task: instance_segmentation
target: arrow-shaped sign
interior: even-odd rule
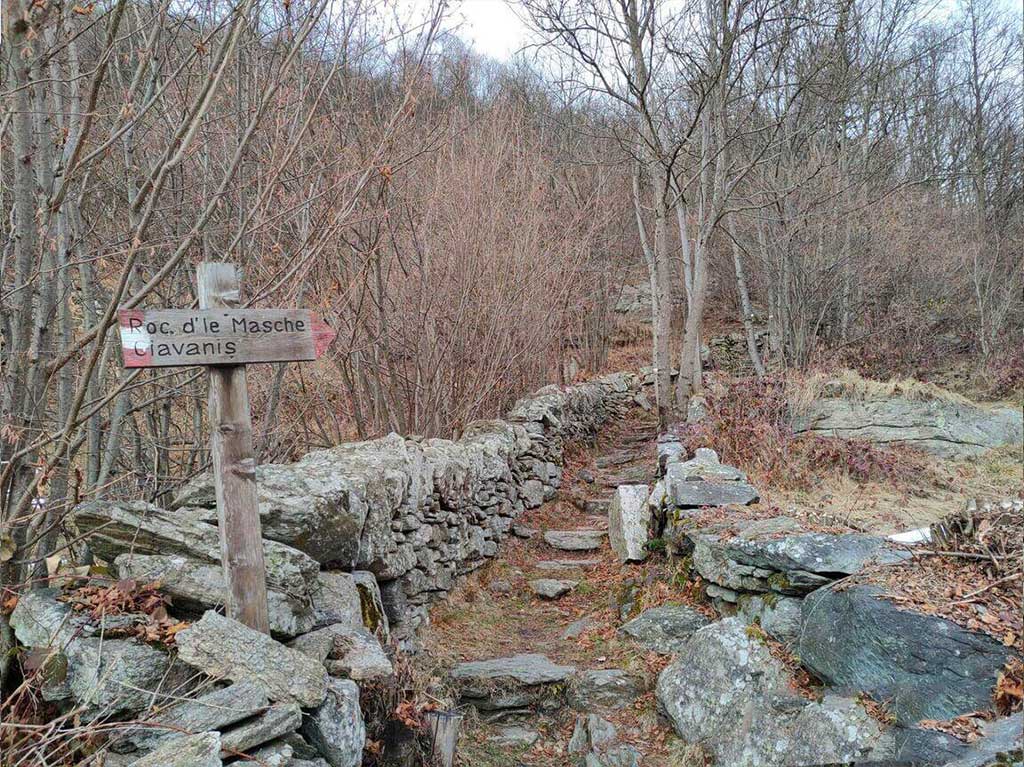
[[[335,337],[335,331],[310,311],[289,309],[251,310],[214,309],[210,310],[122,310],[118,312],[124,364],[128,368],[204,365],[228,365],[315,360],[321,356]]]

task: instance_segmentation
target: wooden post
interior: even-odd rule
[[[449,711],[431,711],[426,714],[428,727],[431,734],[431,767],[453,767],[455,758],[460,728],[463,718],[461,714]]]
[[[251,418],[244,365],[209,365],[209,416],[211,428],[211,449],[220,534],[222,563],[228,590],[227,614],[232,618],[263,633],[269,633],[269,628],[264,557],[257,494]],[[205,262],[198,267],[198,292],[200,309],[236,309],[240,302],[240,288],[234,264]]]

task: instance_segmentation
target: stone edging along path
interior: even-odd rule
[[[316,623],[313,601],[318,569],[369,572],[376,578],[393,637],[407,650],[415,645],[417,629],[426,618],[428,604],[449,592],[457,577],[476,569],[495,553],[520,513],[553,498],[561,482],[564,446],[569,439],[592,437],[600,426],[633,403],[643,387],[641,376],[621,372],[569,387],[548,386],[517,402],[504,419],[471,422],[458,440],[405,438],[396,434],[309,453],[296,463],[261,465],[257,469],[260,514],[267,546],[272,631],[287,638],[308,631]],[[217,523],[213,486],[208,474],[190,483],[173,502],[174,515],[144,504],[88,503],[75,510],[74,521],[82,534],[96,533],[100,557],[119,562],[119,577],[156,578],[167,571],[169,563],[117,556],[130,548],[137,555],[147,553],[137,529],[143,517],[167,522],[153,554],[166,554],[171,544],[180,555],[209,563],[217,558],[208,523]],[[202,524],[200,546],[173,545],[174,528],[191,521]],[[111,521],[122,519],[123,536],[110,529]],[[175,566],[173,581],[186,581],[182,566]],[[209,594],[197,594],[193,602],[210,603]],[[280,566],[289,559],[303,559],[290,568]],[[203,573],[204,579],[217,578],[214,571]]]

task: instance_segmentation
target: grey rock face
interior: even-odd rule
[[[739,614],[749,623],[758,622],[763,630],[771,637],[790,646],[795,646],[800,634],[802,599],[771,594],[762,596],[745,594],[738,598]]]
[[[326,694],[326,675],[323,667],[317,660],[284,645],[235,621],[211,611],[206,613],[202,619],[178,634],[176,638],[180,659],[212,676],[239,681],[249,680],[261,685],[272,700],[280,702],[294,701],[305,707],[318,706]]]
[[[681,738],[712,753],[718,763],[742,767],[768,767],[797,764],[830,764],[884,758],[892,753],[891,737],[882,733],[879,724],[851,700],[829,696],[815,704],[791,693],[788,675],[781,663],[773,658],[765,646],[747,636],[745,623],[730,617],[698,630],[681,650],[677,658],[659,676],[657,690],[659,705]]]
[[[544,540],[550,546],[557,549],[567,551],[592,551],[600,548],[607,534],[603,531],[597,530],[574,530],[570,531],[548,531],[544,533]]]
[[[222,763],[220,756],[221,746],[221,738],[219,732],[206,732],[181,738],[165,744],[151,753],[132,763],[132,767],[221,767]]]
[[[706,448],[698,448],[693,459],[687,461],[673,460],[666,460],[666,474],[670,482],[680,482],[702,480],[721,482],[746,482],[747,478],[746,474],[738,469],[721,463],[718,454],[713,450]]]
[[[391,663],[376,637],[361,627],[344,624],[337,624],[306,634],[294,640],[289,646],[306,654],[321,662],[332,676],[342,676],[361,681],[390,676],[395,672]]]
[[[1011,655],[1010,649],[988,636],[966,630],[947,620],[899,609],[893,602],[878,598],[881,592],[873,586],[857,585],[840,590],[822,589],[806,597],[803,604],[801,629],[797,652],[808,669],[840,691],[865,692],[877,700],[888,700],[898,723],[910,724],[923,719],[949,719],[966,712],[988,708],[998,673]]]
[[[296,730],[302,724],[303,718],[301,709],[297,703],[283,703],[273,705],[253,719],[248,720],[221,734],[221,741],[226,757],[233,752],[245,752]]]
[[[359,591],[352,573],[329,571],[324,571],[317,574],[317,581],[311,595],[316,629],[339,623],[355,626],[363,626],[362,603]]]
[[[452,670],[451,676],[458,684],[464,700],[480,710],[493,710],[527,708],[559,708],[563,701],[563,693],[559,686],[575,672],[575,667],[556,665],[545,656],[538,654],[524,654],[511,657],[461,663]]]
[[[213,690],[193,699],[185,700],[161,712],[136,733],[132,733],[126,738],[140,748],[150,748],[181,737],[181,733],[200,733],[213,730],[222,730],[235,723],[255,715],[269,704],[263,687],[252,682],[239,682],[223,688]]]
[[[569,691],[569,703],[579,711],[616,710],[630,706],[644,691],[643,680],[619,669],[582,671],[572,679]]]
[[[961,756],[946,767],[987,767],[994,764],[1004,764],[1016,767],[1024,762],[1024,713],[1018,713],[1012,716],[988,722],[983,725],[983,737],[969,746]]]
[[[621,562],[642,561],[648,556],[646,545],[650,537],[653,524],[652,510],[648,505],[649,487],[645,485],[624,485],[617,488],[608,509],[608,534],[611,547]]]
[[[681,509],[733,505],[746,505],[756,502],[759,497],[757,490],[751,485],[745,482],[720,482],[700,480],[684,480],[673,477],[673,470],[676,465],[670,465],[665,482],[668,501],[674,506]]]
[[[854,533],[838,535],[809,533],[774,539],[747,539],[740,536],[724,539],[698,531],[689,537],[694,542],[693,565],[702,577],[720,586],[736,591],[771,592],[796,595],[804,594],[843,576],[859,573],[868,563],[890,564],[903,560],[908,554],[887,547],[885,538]]]
[[[119,578],[136,580],[142,582],[160,582],[161,591],[172,598],[176,611],[185,617],[226,604],[228,592],[221,565],[201,562],[181,555],[146,555],[126,553],[115,558],[114,567]],[[268,609],[271,632],[279,636],[292,637],[310,630],[315,623],[311,599],[307,591],[293,592],[268,587]]]
[[[166,510],[144,502],[95,501],[79,505],[72,511],[72,522],[81,535],[86,535],[94,555],[113,563],[118,556],[129,552],[140,555],[184,556],[206,564],[220,564],[220,542],[217,528],[201,520],[201,510],[189,509]],[[268,587],[286,593],[293,593],[304,599],[315,585],[319,567],[315,560],[300,551],[273,541],[264,540],[264,553]]]
[[[304,719],[301,731],[332,767],[358,767],[361,763],[366,734],[363,719],[359,705],[359,689],[353,681],[332,678],[329,683],[328,693],[323,703]]]
[[[571,761],[575,764],[585,767],[637,767],[641,754],[631,746],[619,744],[616,740],[617,731],[614,725],[594,714],[590,714],[583,716],[578,716],[568,748]]]
[[[489,741],[494,743],[499,746],[515,748],[528,748],[534,745],[540,738],[540,733],[535,730],[523,727],[515,726],[508,726],[500,729],[495,735],[488,738]]]
[[[681,605],[667,605],[646,610],[632,620],[620,627],[620,631],[636,640],[646,648],[662,654],[670,654],[680,651],[695,632],[710,622],[708,618],[691,608]]]
[[[536,579],[528,581],[528,585],[530,589],[535,595],[545,599],[553,600],[565,595],[571,591],[577,582],[564,580],[550,579]]]
[[[932,400],[924,401],[894,396],[861,398],[823,397],[814,401],[807,412],[795,424],[796,430],[829,436],[867,440],[879,444],[903,444],[947,458],[962,458],[976,456],[996,447],[1009,444],[1020,444],[1024,430],[1024,418],[1019,408],[988,408],[961,401]]]
[[[241,760],[233,763],[233,767],[294,767],[295,763],[293,759],[294,753],[292,746],[283,740],[276,740],[251,752],[253,759],[249,760]]]

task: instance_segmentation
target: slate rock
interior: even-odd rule
[[[759,499],[758,491],[751,485],[745,482],[731,481],[722,482],[699,480],[686,480],[673,477],[673,470],[677,464],[671,464],[665,482],[667,499],[674,506],[680,509],[710,507],[733,505],[748,505],[755,502]]]
[[[561,636],[562,640],[573,640],[577,639],[593,624],[593,620],[588,617],[584,617],[569,624],[563,632]]]
[[[548,531],[544,533],[544,540],[550,546],[557,549],[567,551],[592,551],[600,548],[607,534],[606,532],[598,530],[574,530],[570,531]]]
[[[889,757],[892,752],[892,739],[854,700],[828,695],[820,702],[810,702],[791,691],[789,673],[762,643],[748,635],[744,622],[737,618],[727,618],[699,629],[684,645],[673,662],[660,673],[656,689],[659,706],[681,738],[708,751],[718,763],[739,767],[856,762]]]
[[[514,524],[511,529],[513,535],[518,538],[529,540],[536,536],[539,531],[533,528],[518,524]]]
[[[451,677],[457,684],[464,699],[479,710],[490,711],[506,709],[539,707],[544,708],[561,706],[561,690],[551,688],[561,686],[576,671],[575,667],[557,665],[541,654],[522,654],[509,657],[460,663],[452,670]]]
[[[171,597],[176,611],[183,617],[199,615],[206,610],[222,606],[226,603],[228,592],[221,564],[203,562],[181,555],[148,555],[125,553],[115,559],[114,568],[119,578],[135,580],[139,582],[159,582],[161,591]],[[267,594],[270,629],[276,636],[291,637],[311,630],[315,623],[312,601],[308,592],[283,591],[269,586]]]
[[[679,651],[696,631],[711,622],[704,615],[684,605],[666,605],[645,610],[632,620],[620,627],[619,631],[638,641],[644,647],[662,654],[671,654]]]
[[[982,737],[968,746],[964,753],[946,767],[987,767],[993,764],[1017,767],[1024,763],[1024,713],[1019,712],[1011,716],[987,722],[982,725]]]
[[[572,678],[569,689],[569,704],[580,711],[615,710],[629,706],[644,693],[644,685],[641,679],[620,669],[583,670]]]
[[[121,554],[130,553],[143,555],[184,556],[204,563],[220,565],[220,536],[216,526],[203,521],[202,510],[181,508],[171,511],[143,502],[93,501],[76,506],[71,515],[73,526],[87,539],[91,552],[112,564]],[[293,593],[303,598],[315,587],[319,566],[314,559],[295,548],[270,540],[264,540],[264,555],[268,587],[287,593]]]
[[[883,445],[902,444],[947,458],[963,458],[977,456],[1002,445],[1019,445],[1024,437],[1024,418],[1019,407],[986,407],[959,400],[932,399],[924,400],[898,396],[873,396],[857,397],[826,396],[817,398],[793,424],[796,431],[842,438],[864,440]]]
[[[738,596],[739,613],[747,623],[752,623],[756,620],[764,631],[773,638],[794,648],[799,637],[802,611],[802,599],[773,594],[757,595],[744,594]]]
[[[279,702],[295,701],[304,707],[318,706],[326,694],[326,676],[323,666],[316,660],[238,622],[211,611],[205,614],[202,619],[175,636],[180,659],[216,678],[226,678],[236,681],[251,680],[263,686],[271,700]]]
[[[242,681],[225,687],[212,690],[195,698],[187,699],[161,711],[158,715],[148,720],[143,728],[128,735],[125,740],[132,742],[136,747],[148,749],[164,742],[182,737],[182,733],[198,733],[214,730],[222,730],[235,723],[253,716],[268,706],[268,699],[262,686],[250,681]]]
[[[746,482],[747,478],[746,474],[738,469],[721,463],[718,454],[713,450],[706,448],[698,448],[693,459],[686,461],[670,461],[666,463],[666,476],[669,483],[685,481],[704,480],[719,482]]]
[[[581,559],[577,560],[540,560],[533,566],[538,570],[560,572],[567,571],[578,570],[599,565],[601,560],[589,559]]]
[[[553,600],[565,595],[571,591],[575,586],[577,582],[571,581],[544,578],[546,579],[536,579],[528,581],[528,585],[533,594],[544,599]]]
[[[221,746],[221,735],[214,731],[191,735],[166,743],[156,750],[132,763],[132,767],[221,767],[222,763],[220,756]]]
[[[303,720],[302,711],[298,704],[289,702],[272,705],[262,713],[221,733],[221,741],[224,758],[235,752],[247,752],[255,747],[269,742],[298,729]]]
[[[302,726],[302,732],[332,767],[360,767],[366,734],[363,718],[359,705],[359,689],[353,681],[332,678],[329,682],[327,695],[322,704],[307,716]]]
[[[358,681],[363,681],[391,676],[394,672],[392,664],[376,637],[363,628],[342,623],[327,627],[304,635],[292,641],[288,646],[306,654],[322,663],[332,676],[342,676]]]
[[[282,739],[271,742],[257,749],[250,751],[252,759],[241,760],[232,763],[232,767],[294,767],[294,750],[291,745]]]
[[[608,509],[608,536],[611,547],[620,561],[643,561],[649,555],[646,545],[650,537],[653,524],[652,510],[648,505],[649,487],[645,485],[622,485],[617,488]]]
[[[948,720],[960,714],[988,708],[998,674],[1014,652],[986,634],[971,632],[947,620],[898,608],[893,602],[879,598],[882,593],[877,587],[860,584],[841,589],[822,589],[805,598],[802,609],[802,623],[797,652],[802,661],[814,674],[840,691],[869,693],[874,700],[887,700],[897,721],[908,725],[923,719]]]

